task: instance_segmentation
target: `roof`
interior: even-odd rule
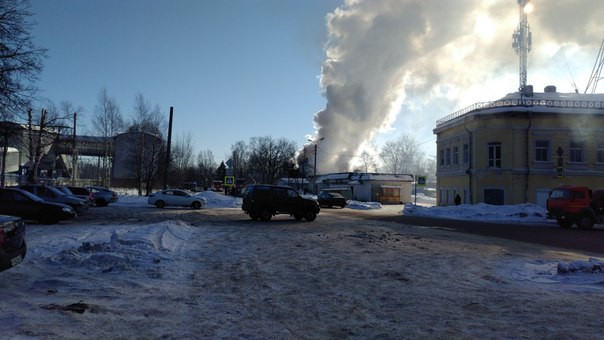
[[[413,175],[407,174],[393,174],[371,173],[365,173],[348,172],[344,173],[336,173],[323,175],[319,175],[316,177],[320,180],[325,181],[346,180],[350,182],[371,181],[390,181],[413,182],[414,180]]]
[[[503,97],[497,100],[489,102],[479,102],[440,119],[436,123],[437,128],[468,114],[491,112],[493,113],[515,111],[519,110],[526,111],[528,107],[533,112],[567,113],[594,114],[604,114],[604,94],[561,93],[553,91],[549,91],[541,93],[536,92],[529,95],[519,92],[510,93]]]

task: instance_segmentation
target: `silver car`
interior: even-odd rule
[[[154,205],[159,208],[163,208],[166,206],[172,206],[191,207],[194,209],[199,209],[205,206],[207,202],[205,198],[193,195],[183,190],[177,189],[167,189],[152,194],[148,199],[148,204]]]

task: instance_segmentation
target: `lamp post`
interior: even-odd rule
[[[314,166],[313,185],[313,189],[315,194],[317,194],[316,176],[317,172],[317,154],[318,142],[323,140],[326,138],[324,137],[321,138],[315,141],[308,139],[308,141],[313,142],[314,142]]]

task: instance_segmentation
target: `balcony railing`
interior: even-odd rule
[[[479,102],[451,114],[436,121],[436,125],[437,127],[456,118],[460,117],[472,111],[482,109],[508,107],[532,107],[536,106],[558,108],[571,108],[604,109],[604,101],[587,101],[552,99],[544,99],[525,98],[521,99],[507,99],[488,102]]]

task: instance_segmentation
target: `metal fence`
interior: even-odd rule
[[[437,127],[456,118],[460,117],[470,112],[482,109],[508,107],[539,107],[562,108],[585,109],[604,109],[604,101],[587,101],[552,99],[544,99],[524,98],[522,99],[507,99],[488,102],[479,102],[453,113],[436,121],[436,125]]]

